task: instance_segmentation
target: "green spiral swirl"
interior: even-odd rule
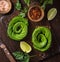
[[[21,40],[27,35],[28,29],[28,20],[19,16],[17,16],[13,18],[10,22],[8,26],[7,33],[10,38],[14,40]]]
[[[32,41],[34,48],[38,50],[43,52],[47,50],[48,50],[49,46],[50,47],[52,39],[51,36],[52,38],[51,31],[47,28],[42,26],[37,28],[33,31],[32,37]]]

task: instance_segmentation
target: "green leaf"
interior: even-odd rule
[[[27,13],[28,12],[28,8],[24,8],[22,12]]]
[[[49,5],[53,4],[53,0],[44,0],[41,6],[44,10],[45,9],[47,4],[51,4]]]
[[[19,10],[21,9],[21,2],[20,4],[19,0],[17,0],[17,4],[16,2],[15,7],[18,11]]]
[[[27,8],[24,8],[20,13],[18,16],[25,17],[28,10]]]
[[[14,52],[13,54],[16,59],[18,60],[22,60],[23,58],[24,57],[22,52]]]
[[[53,4],[53,0],[49,0],[48,3],[49,4]]]
[[[25,17],[25,13],[21,12],[20,13],[18,16]]]
[[[30,0],[24,0],[24,1],[27,5],[28,7],[30,4]]]
[[[24,53],[24,57],[22,61],[23,62],[29,62],[30,57],[29,56],[27,53]]]
[[[14,52],[13,54],[16,59],[19,60],[21,61],[19,62],[29,62],[30,57],[27,53],[19,52]]]

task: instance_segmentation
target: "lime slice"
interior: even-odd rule
[[[53,8],[49,10],[47,16],[48,20],[50,20],[54,19],[57,13],[57,9],[55,8]]]
[[[21,42],[20,43],[20,47],[23,52],[27,53],[31,52],[32,49],[30,45],[24,41],[23,41]]]

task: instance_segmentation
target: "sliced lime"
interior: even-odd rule
[[[20,43],[20,47],[22,51],[27,53],[31,52],[32,49],[30,45],[24,41],[23,41],[21,42]]]
[[[49,10],[47,16],[48,20],[51,20],[55,18],[53,17],[55,17],[57,13],[57,9],[55,8],[53,8]]]

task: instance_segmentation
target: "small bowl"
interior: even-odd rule
[[[11,10],[12,6],[11,1],[9,0],[0,0],[2,1],[6,1],[9,5],[8,10],[6,11],[0,11],[0,14],[5,14],[9,12]]]
[[[28,17],[31,21],[36,22],[37,22],[41,21],[44,17],[44,10],[38,5],[33,5],[29,8],[28,13]],[[34,10],[34,8],[35,8],[35,9]],[[35,12],[34,13],[34,11],[35,11]],[[35,19],[34,20],[34,18],[35,18]]]

